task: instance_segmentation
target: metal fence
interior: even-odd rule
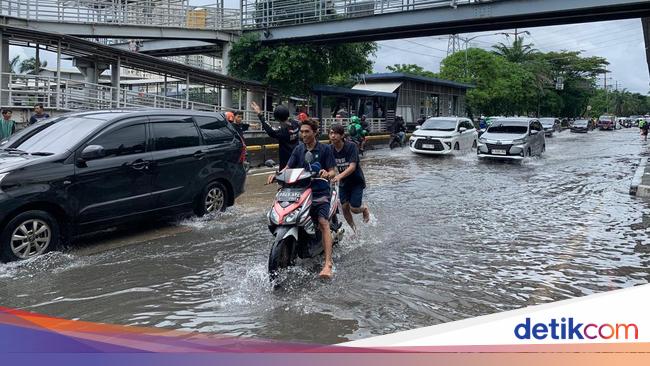
[[[0,15],[43,21],[51,21],[65,23],[94,23],[124,25],[138,25],[201,29],[228,30],[236,30],[241,29],[241,13],[239,9],[226,9],[219,5],[219,1],[215,1],[215,5],[195,6],[190,6],[186,0],[41,0],[1,0],[0,5]]]
[[[23,74],[1,73],[0,80],[6,81],[6,87],[0,89],[0,99],[3,107],[21,108],[29,108],[38,103],[42,103],[45,109],[50,109],[66,111],[81,110],[93,110],[127,108],[147,108],[185,109],[214,112],[233,110],[219,105],[199,102],[186,98],[177,98],[119,88],[76,80],[36,75]],[[251,124],[251,131],[262,131],[256,112],[244,110],[244,122]],[[266,118],[273,123],[272,118],[272,112],[265,112]]]
[[[340,124],[346,127],[350,124],[350,118],[323,118],[320,122],[320,128],[323,133],[327,134],[332,125],[336,124]],[[368,123],[369,127],[371,133],[385,132],[387,129],[386,118],[367,118],[366,121]]]
[[[364,17],[390,13],[404,12],[439,7],[454,7],[477,3],[491,2],[496,0],[342,0],[268,0],[264,1],[256,0],[242,0],[242,28],[267,28],[288,25],[319,22],[358,17]]]

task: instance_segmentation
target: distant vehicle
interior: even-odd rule
[[[615,117],[610,115],[604,115],[599,117],[598,122],[598,126],[600,130],[613,130],[615,126]]]
[[[537,119],[514,117],[512,118],[502,118],[489,127],[479,140],[477,152],[479,158],[521,159],[528,156],[540,156],[545,150],[545,136],[542,125]]]
[[[235,128],[226,121],[224,114],[183,110],[144,109],[136,111],[107,111],[79,112],[41,121],[20,131],[0,145],[0,261],[10,261],[35,257],[57,247],[61,238],[154,217],[174,216],[194,211],[197,215],[226,210],[243,191],[246,175],[244,167],[245,146]]]
[[[590,121],[588,120],[577,120],[573,122],[573,123],[570,130],[571,132],[580,133],[587,133],[589,130]]]
[[[628,117],[620,117],[616,119],[616,125],[621,127],[628,128],[632,127],[632,120]]]
[[[552,137],[554,132],[560,132],[561,130],[561,123],[559,119],[555,118],[540,118],[539,120],[543,127],[546,136],[548,137]]]
[[[420,154],[448,154],[455,150],[467,150],[476,147],[478,143],[478,134],[471,120],[467,118],[457,117],[434,117],[425,121],[420,128],[413,133],[409,141],[409,147],[412,152]]]

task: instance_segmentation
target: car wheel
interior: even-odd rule
[[[227,204],[228,192],[220,182],[214,181],[205,186],[197,202],[195,213],[200,216],[213,212],[225,211]]]
[[[60,230],[58,221],[52,215],[47,212],[39,210],[31,210],[19,214],[8,223],[0,236],[0,259],[4,262],[27,259],[43,254],[52,249],[58,246],[60,239]]]

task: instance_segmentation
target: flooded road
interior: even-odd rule
[[[72,319],[218,333],[239,336],[324,343],[335,343],[435,324],[646,283],[650,281],[650,203],[627,194],[643,147],[636,129],[579,134],[562,133],[547,140],[547,151],[542,158],[526,159],[522,164],[479,162],[473,153],[445,158],[415,156],[407,149],[370,151],[362,163],[369,184],[365,195],[373,213],[371,223],[362,227],[357,238],[348,235],[334,253],[335,277],[330,283],[316,279],[321,260],[303,262],[288,272],[284,288],[273,292],[268,283],[266,264],[271,237],[265,223],[265,215],[275,187],[262,185],[264,176],[250,177],[246,193],[231,210],[212,219],[190,218],[171,225],[152,225],[141,235],[142,228],[105,234],[107,239],[88,238],[69,250],[18,263],[0,264],[0,305]]]

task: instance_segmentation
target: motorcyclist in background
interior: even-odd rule
[[[350,119],[350,124],[348,127],[348,134],[350,137],[352,142],[359,146],[359,153],[363,156],[363,150],[361,147],[362,142],[365,137],[365,131],[362,126],[360,118],[357,116],[351,116]]]
[[[392,134],[399,136],[400,142],[403,146],[405,144],[406,128],[404,120],[402,116],[398,115],[397,115],[394,122],[393,127]]]

